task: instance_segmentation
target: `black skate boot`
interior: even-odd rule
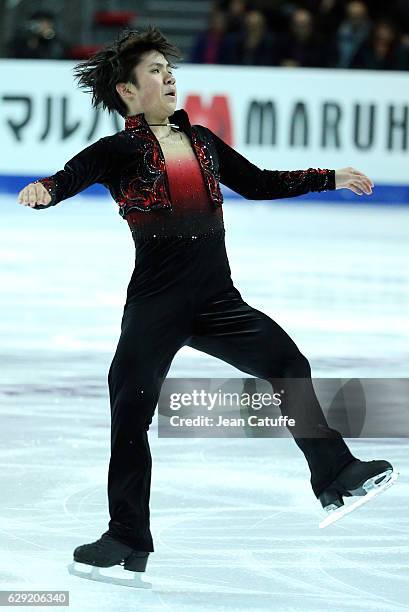
[[[133,572],[144,572],[146,568],[149,554],[147,551],[138,551],[127,545],[120,542],[110,535],[109,532],[105,532],[100,539],[92,543],[79,546],[75,549],[73,554],[74,562],[68,568],[71,574],[90,579],[130,586],[137,586],[142,587],[151,586],[146,583],[140,581],[137,574],[133,574],[131,579],[118,578],[99,573],[99,568],[110,568],[114,566],[121,566],[126,570]],[[92,571],[88,572],[80,571],[75,567],[75,563],[83,564],[93,566]]]
[[[381,460],[365,461],[355,460],[346,466],[328,488],[319,495],[319,499],[324,510],[331,515],[320,523],[320,527],[324,527],[351,512],[356,508],[362,505],[387,488],[396,480],[398,473],[394,471],[392,466],[387,460]],[[352,496],[369,496],[364,499],[357,500],[344,508],[344,502],[343,497],[350,497]]]

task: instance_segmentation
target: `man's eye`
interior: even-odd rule
[[[153,69],[152,72],[157,71],[159,72],[159,69]],[[168,71],[170,75],[171,74],[172,76],[173,72],[172,71]]]

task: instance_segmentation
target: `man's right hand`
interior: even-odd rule
[[[30,183],[19,192],[18,199],[18,203],[28,206],[33,207],[37,204],[42,205],[46,205],[50,203],[52,198],[49,193],[41,183]]]

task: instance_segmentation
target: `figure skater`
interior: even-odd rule
[[[394,470],[388,460],[362,461],[353,456],[339,432],[329,428],[312,386],[310,363],[278,323],[246,303],[233,283],[226,253],[220,182],[251,201],[293,197],[310,192],[346,188],[359,195],[371,193],[373,183],[365,174],[350,167],[338,170],[312,169],[289,171],[262,170],[248,161],[205,126],[191,125],[185,109],[176,110],[177,94],[172,59],[180,59],[180,52],[156,27],[150,26],[145,32],[131,31],[122,33],[116,41],[73,69],[80,87],[92,93],[92,104],[125,117],[125,130],[100,139],[68,161],[63,170],[26,186],[19,194],[19,203],[39,210],[48,208],[98,182],[106,186],[119,207],[119,214],[128,223],[135,245],[135,267],[129,283],[118,344],[108,374],[111,415],[111,453],[108,476],[109,528],[96,542],[79,546],[74,550],[74,561],[100,568],[120,565],[135,572],[143,572],[153,548],[149,505],[152,461],[147,437],[162,385],[175,355],[182,346],[189,346],[223,360],[246,374],[273,382],[279,380],[286,394],[280,410],[299,425],[290,431],[309,464],[313,493],[328,512],[343,506],[343,496],[363,496],[371,488],[383,486]]]

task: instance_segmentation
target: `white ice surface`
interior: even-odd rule
[[[402,473],[397,484],[363,508],[326,530],[317,529],[322,511],[310,488],[308,466],[292,439],[158,439],[156,418],[149,433],[154,463],[151,499],[151,520],[155,551],[150,558],[145,579],[154,585],[150,592],[90,582],[67,575],[74,546],[97,539],[107,526],[106,476],[109,458],[109,407],[106,377],[119,335],[121,315],[133,262],[133,246],[129,230],[108,199],[75,198],[48,210],[36,211],[19,206],[12,198],[2,198],[0,220],[0,472],[0,589],[70,590],[70,609],[76,612],[131,610],[202,611],[207,610],[352,611],[409,609],[409,530],[408,439],[347,440],[352,452],[363,459],[386,458]],[[409,358],[409,208],[363,207],[357,205],[299,205],[294,199],[278,203],[227,202],[225,206],[226,240],[234,279],[245,300],[279,322],[309,358],[314,376],[343,377],[407,377]],[[169,376],[243,376],[240,372],[214,358],[185,347],[175,358]]]

